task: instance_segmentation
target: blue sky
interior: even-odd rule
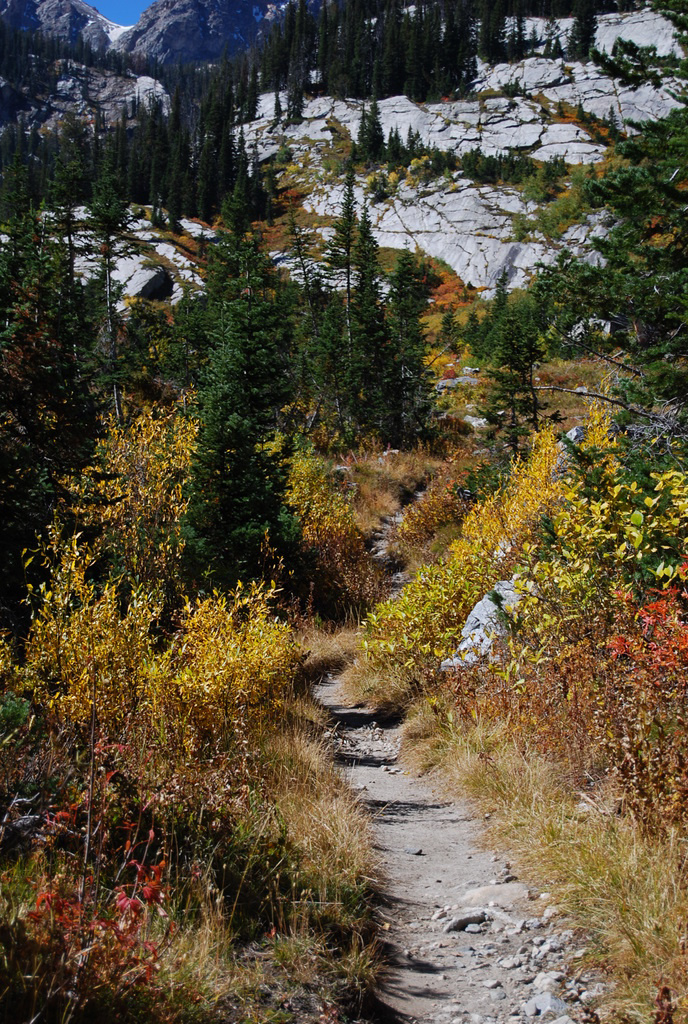
[[[153,0],[107,0],[86,0],[102,14],[109,19],[121,25],[131,25],[135,23],[144,9],[152,4]]]

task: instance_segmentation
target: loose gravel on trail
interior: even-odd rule
[[[540,1020],[561,1024],[595,1020],[593,1004],[603,990],[600,978],[580,965],[585,941],[551,904],[551,898],[513,875],[509,864],[485,847],[485,822],[469,804],[448,799],[432,781],[406,772],[398,762],[401,733],[399,725],[377,724],[371,711],[346,705],[339,680],[331,678],[319,686],[315,695],[332,716],[330,739],[343,772],[373,817],[376,843],[382,867],[385,899],[379,911],[382,938],[387,942],[388,967],[379,992],[383,1018],[415,1024],[510,1024]]]

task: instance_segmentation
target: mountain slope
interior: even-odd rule
[[[137,24],[124,33],[117,42],[117,48],[125,52],[155,58],[162,63],[196,60],[217,60],[225,51],[231,53],[251,43],[264,19],[275,17],[276,5],[247,0],[156,0],[143,13]]]
[[[0,16],[11,28],[38,31],[75,43],[80,35],[95,49],[104,50],[113,48],[121,52],[155,59],[163,63],[217,60],[225,53],[231,54],[250,45],[264,26],[281,15],[284,5],[258,0],[157,0],[146,9],[135,26],[123,26],[112,22],[82,0],[0,0]]]
[[[72,43],[76,42],[79,35],[96,49],[108,49],[117,39],[124,29],[103,16],[97,9],[80,0],[0,0],[0,16],[10,27],[25,30],[37,30],[55,35]]]

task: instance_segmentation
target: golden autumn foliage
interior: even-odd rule
[[[337,483],[325,460],[311,451],[300,451],[292,459],[287,491],[287,503],[299,519],[305,549],[315,562],[312,578],[316,605],[325,606],[337,614],[368,605],[379,597],[382,591],[381,572],[374,565],[367,551],[363,534],[357,523],[346,485]]]
[[[381,606],[369,617],[364,638],[368,664],[418,672],[420,651],[425,654],[426,685],[432,687],[432,670],[450,650],[473,605],[501,579],[513,578],[520,596],[507,633],[497,637],[489,659],[462,667],[443,684],[458,722],[507,725],[508,734],[522,744],[531,744],[566,766],[573,779],[598,778],[612,770],[621,784],[628,804],[646,824],[658,827],[688,817],[685,783],[688,761],[685,678],[688,667],[688,623],[685,586],[688,545],[688,476],[677,467],[651,472],[644,482],[633,478],[604,409],[591,407],[578,462],[573,462],[548,431],[538,436],[529,459],[514,465],[510,477],[500,490],[471,510],[446,562],[423,570],[397,601]]]
[[[459,635],[468,613],[477,600],[499,580],[510,574],[526,542],[534,537],[542,516],[553,511],[561,500],[563,485],[555,470],[562,456],[554,432],[546,429],[536,437],[529,459],[515,462],[508,480],[499,491],[471,509],[464,521],[461,536],[452,544],[449,557],[445,562],[422,569],[397,600],[380,605],[367,618],[363,642],[368,661],[375,665],[390,662],[411,667],[423,660],[430,663],[446,655]]]
[[[140,587],[133,588],[124,612],[117,582],[109,581],[100,590],[88,576],[93,564],[93,554],[79,542],[79,536],[65,537],[57,524],[50,531],[44,559],[51,572],[49,581],[31,594],[35,609],[33,622],[26,649],[25,674],[35,700],[47,703],[60,715],[78,723],[90,720],[93,694],[99,721],[108,728],[120,728],[129,716],[143,711],[148,703],[147,681],[153,656],[152,625],[161,608],[159,596]]]
[[[83,528],[96,535],[92,551],[96,557],[105,557],[112,566],[114,573],[142,583],[162,583],[169,588],[176,587],[181,556],[184,546],[181,524],[189,503],[183,486],[187,482],[196,441],[197,422],[177,408],[167,414],[145,409],[133,422],[120,425],[112,418],[97,446],[93,466],[74,482],[72,500]]]
[[[159,733],[177,738],[186,747],[217,740],[238,728],[243,733],[262,729],[268,723],[276,721],[300,659],[291,627],[276,618],[272,605],[276,589],[254,584],[226,596],[216,595],[185,606],[179,627],[170,645],[162,645],[154,633],[162,605],[158,592],[139,586],[130,589],[124,601],[117,580],[98,586],[88,578],[94,555],[74,536],[66,539],[55,526],[45,558],[52,568],[50,580],[33,594],[36,610],[26,649],[25,679],[34,699],[48,704],[57,714],[75,723],[88,723],[94,699],[98,726],[114,733],[135,721],[153,725]]]
[[[151,699],[156,720],[166,721],[168,731],[182,737],[186,743],[215,740],[234,729],[253,732],[279,720],[286,695],[290,692],[299,662],[299,652],[292,629],[274,615],[275,588],[252,583],[247,589],[240,585],[228,597],[218,595],[186,604],[181,625],[172,645],[161,660],[151,682]]]
[[[677,469],[651,473],[652,489],[650,495],[635,481],[626,478],[612,446],[596,467],[597,480],[592,492],[581,476],[570,476],[564,481],[563,502],[550,520],[546,552],[536,547],[526,549],[524,563],[519,569],[523,596],[517,614],[519,629],[536,637],[540,657],[561,657],[591,634],[591,621],[595,621],[596,629],[615,620],[625,596],[654,587],[666,587],[676,579],[688,545],[688,476]]]

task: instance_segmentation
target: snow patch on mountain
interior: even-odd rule
[[[103,26],[111,45],[115,46],[122,35],[132,29],[134,25],[123,26],[110,21],[105,18]]]

